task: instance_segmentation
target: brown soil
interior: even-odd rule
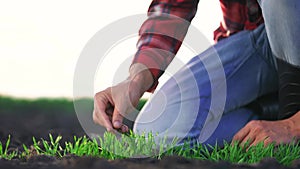
[[[0,169],[10,168],[11,169],[25,169],[29,168],[40,169],[50,169],[69,168],[80,169],[84,168],[97,169],[141,169],[139,168],[148,169],[159,169],[163,168],[178,169],[248,169],[271,169],[294,168],[300,168],[300,161],[298,160],[294,161],[291,167],[286,167],[281,165],[274,159],[263,159],[260,163],[251,165],[241,164],[231,164],[227,162],[217,162],[204,161],[193,159],[186,159],[178,157],[166,157],[160,160],[150,158],[144,159],[132,159],[116,160],[112,161],[98,158],[84,157],[68,156],[63,158],[59,158],[37,155],[27,159],[15,159],[8,161],[9,160],[0,159]],[[34,113],[18,114],[0,114],[0,140],[3,144],[9,135],[11,135],[12,142],[11,143],[11,150],[14,149],[22,150],[22,144],[31,145],[33,136],[38,139],[43,138],[48,138],[48,134],[50,133],[55,136],[62,135],[63,137],[62,143],[65,141],[72,141],[74,135],[79,137],[85,135],[77,119],[75,114],[63,114],[59,113],[47,114],[41,114],[32,112]]]

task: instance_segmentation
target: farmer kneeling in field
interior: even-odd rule
[[[172,141],[175,137],[179,139],[178,146],[187,140],[191,145],[198,142],[212,145],[217,144],[222,145],[224,141],[237,141],[243,145],[248,139],[251,146],[263,141],[265,145],[272,143],[288,143],[294,140],[298,140],[300,135],[300,83],[300,0],[260,0],[259,4],[254,0],[242,0],[238,1],[220,0],[224,18],[219,29],[215,31],[215,40],[219,42],[193,58],[165,83],[151,98],[139,114],[132,129],[136,133],[150,132],[157,133],[159,138],[167,137],[167,141]],[[103,126],[109,131],[117,129],[126,132],[130,129],[122,123],[123,119],[137,104],[140,98],[146,91],[153,92],[158,84],[158,80],[172,60],[182,43],[191,21],[196,13],[198,0],[153,0],[148,12],[148,18],[141,27],[137,53],[130,68],[130,75],[124,82],[100,92],[95,95],[95,109],[93,115],[94,121]],[[252,102],[271,93],[278,93],[279,101],[279,110],[270,115],[277,118],[272,121],[266,121],[264,117],[260,116],[264,112],[257,112],[248,106]],[[113,109],[111,113],[107,112],[109,108]],[[196,42],[198,37],[194,37]]]

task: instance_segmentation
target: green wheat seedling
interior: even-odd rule
[[[159,144],[156,143],[155,138],[152,133],[137,135],[132,132],[126,135],[125,134],[121,135],[121,138],[119,139],[113,134],[107,132],[106,134],[105,132],[103,139],[100,137],[98,137],[101,149],[101,155],[105,157],[105,156],[110,158],[111,159],[122,158],[135,157],[139,158],[144,157],[155,157],[160,158],[161,156],[164,152],[172,147],[174,147],[176,143],[176,139],[174,139],[171,143],[167,145],[165,142],[166,142],[166,138],[162,139],[163,140],[158,140]]]
[[[11,135],[9,135],[5,145],[2,145],[1,141],[0,144],[0,159],[6,159],[10,160],[16,157],[17,155],[17,151],[13,151],[9,152],[10,136]]]
[[[60,158],[67,155],[86,156],[110,159],[110,160],[137,157],[149,157],[161,159],[167,156],[180,156],[185,158],[215,161],[227,161],[231,163],[256,163],[263,159],[263,158],[270,157],[277,159],[279,163],[288,166],[296,159],[300,159],[300,147],[298,143],[284,144],[280,144],[278,147],[273,144],[266,146],[261,143],[246,149],[240,146],[236,143],[232,144],[225,142],[223,147],[216,145],[204,145],[200,143],[196,143],[194,146],[190,146],[189,140],[179,146],[175,146],[177,139],[168,145],[165,144],[166,139],[161,140],[158,145],[156,145],[155,136],[150,133],[148,134],[136,135],[131,132],[129,135],[122,135],[119,139],[113,134],[107,132],[101,137],[91,139],[85,136],[77,138],[75,135],[72,141],[61,143],[62,136],[57,136],[55,139],[50,133],[49,140],[42,139],[38,140],[35,138],[32,139],[33,143],[30,147],[23,145],[23,151],[18,150],[9,151],[10,135],[5,144],[0,143],[0,159],[27,158],[36,155],[44,155],[53,156]]]
[[[65,144],[64,155],[71,154],[78,156],[86,156],[101,157],[101,152],[97,142],[96,139],[91,140],[86,137],[86,136],[78,138],[75,136],[74,135],[73,142],[65,142]]]

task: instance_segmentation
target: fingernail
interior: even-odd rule
[[[127,127],[123,125],[122,128],[122,132],[127,132]]]
[[[116,128],[120,128],[121,127],[121,123],[119,121],[115,121],[114,124],[115,129]]]

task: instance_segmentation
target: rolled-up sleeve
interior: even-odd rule
[[[148,19],[144,22],[139,31],[139,39],[137,45],[137,51],[133,60],[132,64],[139,63],[145,65],[151,72],[153,76],[154,80],[152,87],[147,91],[152,92],[156,87],[158,83],[159,78],[173,59],[179,49],[186,34],[189,26],[196,13],[199,0],[153,0],[149,8],[148,13]]]

